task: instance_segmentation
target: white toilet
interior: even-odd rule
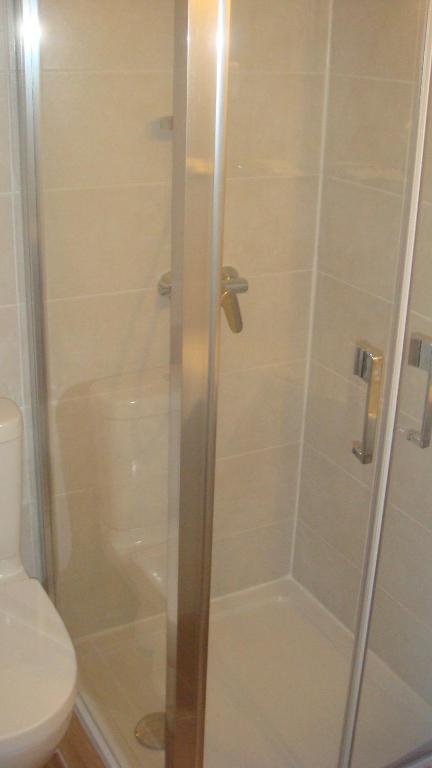
[[[18,407],[8,399],[0,398],[0,482],[1,492],[0,515],[0,768],[42,768],[50,758],[68,726],[75,698],[77,670],[75,654],[71,641],[59,615],[39,582],[28,577],[23,567],[19,553],[21,498],[22,419]]]

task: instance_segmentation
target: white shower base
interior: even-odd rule
[[[352,642],[352,635],[307,592],[290,578],[215,600],[212,605],[210,645],[205,768],[335,768],[348,681]],[[77,646],[83,699],[104,733],[122,768],[163,768],[163,754],[142,748],[134,738],[134,725],[144,714],[163,709],[165,661],[165,621],[162,615],[79,640]],[[381,768],[430,738],[432,731],[432,708],[372,654],[369,661],[355,760],[355,768]]]

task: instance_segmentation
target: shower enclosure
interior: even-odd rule
[[[431,508],[432,348],[432,117],[428,120],[432,43],[431,10],[426,0],[37,0],[9,3],[16,40],[27,268],[40,507],[44,509],[48,586],[76,644],[80,673],[79,711],[109,765],[125,768],[375,768],[432,765],[432,512]]]

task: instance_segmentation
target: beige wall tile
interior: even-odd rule
[[[295,578],[334,614],[341,621],[352,629],[354,624],[360,577],[360,571],[321,538],[300,522],[297,527],[293,572]]]
[[[384,590],[407,610],[432,629],[432,605],[431,601],[432,587],[432,575],[430,567],[430,562],[432,551],[432,531],[426,529],[410,516],[392,505],[387,505],[379,570],[379,586]]]
[[[168,412],[148,412],[145,416],[128,419],[110,416],[103,405],[101,395],[67,399],[51,404],[50,415],[52,463],[54,487],[57,493],[93,488],[99,489],[97,499],[105,525],[119,530],[130,528],[144,527],[148,524],[147,505],[153,520],[149,499],[149,493],[156,508],[162,509],[166,500],[168,441]]]
[[[0,72],[0,193],[9,192],[11,188],[10,145],[9,118],[8,78],[8,72]]]
[[[78,572],[86,559],[91,558],[93,550],[99,546],[101,540],[95,493],[92,489],[66,494],[53,496],[54,543],[56,556],[56,567],[61,574],[71,568]]]
[[[409,134],[412,88],[410,84],[396,82],[335,76],[331,82],[328,119],[326,161],[327,173],[332,176],[348,179],[374,187],[401,193],[403,188],[407,145]]]
[[[300,3],[295,0],[272,0],[271,5],[260,0],[234,0],[231,13],[231,62],[243,68],[260,69],[270,69],[302,72],[320,71],[324,68],[328,23],[328,0],[314,0],[310,3]]]
[[[299,510],[299,520],[305,523],[311,530],[324,539],[343,556],[354,564],[360,567],[362,563],[369,512],[369,502],[370,492],[368,487],[360,483],[312,447],[305,445],[303,458]],[[326,446],[324,442],[317,449],[325,450]]]
[[[313,177],[307,178],[274,178],[246,179],[238,178],[228,180],[225,213],[224,263],[235,265],[242,274],[251,275],[310,268],[312,264],[315,234],[315,228],[311,224],[316,213],[316,203],[318,179]]]
[[[220,458],[249,451],[298,442],[300,435],[304,381],[304,366],[301,362],[288,365],[270,366],[237,371],[222,374],[220,380],[219,414],[218,421],[218,454]]]
[[[23,503],[21,513],[21,527],[20,550],[22,561],[28,575],[33,578],[40,578],[42,570],[39,523],[38,511],[34,500]]]
[[[15,259],[13,233],[12,202],[9,195],[0,196],[0,249],[1,253],[0,268],[0,305],[17,303],[17,290],[15,274]]]
[[[370,643],[372,649],[410,686],[421,696],[432,704],[432,684],[431,659],[432,635],[431,629],[419,621],[400,604],[395,601],[380,588],[378,588],[372,619]]]
[[[97,475],[96,431],[98,408],[97,398],[86,397],[50,403],[49,416],[50,438],[51,468],[54,492],[58,495],[73,491],[80,491],[95,488]]]
[[[423,411],[426,383],[426,372],[408,364],[409,346],[409,341],[412,335],[419,333],[428,336],[432,336],[432,320],[411,311],[408,315],[408,321],[406,331],[406,346],[402,371],[401,383],[399,399],[400,418],[403,414],[407,414],[415,420],[421,421],[423,415]],[[411,304],[415,304],[415,291],[411,291]]]
[[[404,414],[399,414],[393,449],[389,489],[389,498],[392,503],[413,517],[432,532],[432,510],[430,502],[432,491],[432,460],[430,451],[419,449],[417,445],[407,439],[407,433],[409,429],[420,430],[421,423],[412,419]]]
[[[422,175],[421,198],[422,202],[427,202],[432,203],[432,116],[429,111],[428,115],[424,154],[424,158],[422,170]]]
[[[169,181],[171,172],[171,134],[159,128],[159,118],[172,113],[171,96],[171,75],[167,73],[85,72],[57,72],[46,72],[42,79],[42,105],[41,156],[44,188],[94,187],[149,182]]]
[[[102,4],[96,0],[42,0],[40,6],[42,33],[42,66],[46,69],[121,69],[148,70],[167,69],[172,66],[174,31],[174,0],[123,0],[120,4],[114,0],[105,0]]]
[[[312,356],[315,360],[343,375],[361,386],[361,382],[352,373],[357,340],[365,340],[385,353],[387,345],[391,314],[391,304],[383,300],[326,275],[319,275],[315,312]]]
[[[8,29],[7,6],[7,0],[1,0],[0,5],[0,69],[7,69],[9,62],[8,39]]]
[[[274,523],[293,517],[296,499],[299,446],[295,445],[287,445],[249,453],[218,460],[216,469],[214,534],[216,539],[227,537],[238,533]]]
[[[372,465],[361,465],[352,453],[352,442],[361,438],[364,416],[366,391],[330,370],[314,363],[311,368],[311,374],[306,421],[306,441],[311,445],[315,445],[318,439],[320,445],[324,446],[329,459],[363,483],[369,485],[372,477]]]
[[[399,235],[402,203],[400,198],[392,194],[339,180],[327,179],[324,187],[322,216],[320,224],[319,263],[321,270],[364,290],[389,300],[393,299],[396,276],[396,267],[399,251]]]
[[[47,294],[49,298],[76,296],[141,288],[155,291],[160,274],[169,269],[170,255],[170,189],[164,185],[139,186],[86,190],[56,190],[46,192],[44,196],[44,254]]]
[[[129,584],[118,570],[113,562],[105,559],[99,550],[92,552],[92,557],[87,559],[87,568],[82,567],[78,575],[73,572],[66,572],[58,577],[56,585],[57,607],[73,639],[132,621],[136,619],[140,607],[138,600]]]
[[[20,341],[18,325],[18,311],[16,307],[13,306],[9,307],[0,307],[0,358],[1,362],[0,371],[0,390],[3,396],[21,402],[21,377],[20,354]]]
[[[416,238],[415,252],[410,305],[411,310],[432,318],[432,304],[431,300],[432,292],[432,267],[431,260],[432,224],[432,205],[427,204],[423,204],[420,209]]]
[[[231,73],[228,106],[228,176],[294,176],[315,174],[318,169],[320,144],[320,126],[322,103],[322,76],[290,74],[282,73],[237,71]]]
[[[311,272],[276,273],[275,274],[249,278],[249,292],[238,296],[243,320],[243,331],[235,335],[230,329],[222,312],[222,342],[221,362],[222,370],[226,370],[292,361],[304,357],[306,351],[309,311]]]
[[[407,80],[413,79],[416,74],[416,68],[419,44],[420,23],[424,24],[425,3],[421,0],[350,0],[336,0],[334,7],[332,49],[332,67],[334,71],[344,74]]]
[[[216,596],[243,589],[282,577],[289,572],[289,558],[292,529],[291,519],[276,524],[246,532],[236,536],[219,540],[214,543],[213,550],[212,579],[212,594]]]
[[[169,356],[168,316],[169,304],[154,291],[141,291],[104,295],[88,298],[51,301],[47,305],[49,348],[49,365],[51,396],[55,399],[76,394],[71,390],[80,385],[86,385],[103,378],[166,364]]]

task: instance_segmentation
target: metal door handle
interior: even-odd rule
[[[221,304],[225,314],[229,327],[233,333],[239,333],[243,328],[243,324],[239,302],[236,294],[230,290],[227,289],[222,291]]]
[[[243,325],[240,307],[237,295],[248,291],[248,281],[244,278],[239,276],[238,272],[233,267],[227,266],[222,268],[221,293],[221,304],[224,311],[229,326],[233,333],[237,333],[241,332]],[[158,285],[158,290],[161,295],[170,295],[172,287],[171,273],[167,271],[160,279]]]
[[[427,378],[422,421],[421,431],[409,430],[406,438],[414,443],[423,449],[429,447],[431,442],[432,422],[432,338],[418,333],[412,335],[410,342],[408,362],[411,366],[418,368],[427,372]]]
[[[368,464],[372,462],[375,439],[377,420],[378,416],[383,363],[383,353],[362,340],[357,346],[353,373],[368,383],[362,441],[353,441],[352,452],[362,464]]]

